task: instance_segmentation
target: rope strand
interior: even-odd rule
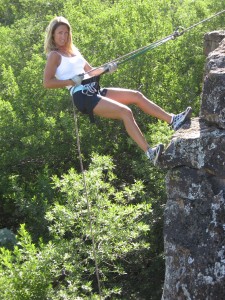
[[[210,20],[215,17],[225,12],[225,10],[223,10],[207,18],[200,21],[185,29],[184,29],[181,27],[179,27],[170,35],[158,41],[152,43],[143,47],[137,49],[133,51],[128,53],[108,62],[85,73],[86,74],[87,74],[93,71],[101,68],[111,63],[116,63],[119,65],[128,61],[138,56],[163,44],[170,40],[174,39],[182,35],[186,32],[203,23]],[[178,31],[182,28],[182,31]]]
[[[97,281],[100,300],[102,299],[102,294],[100,278],[99,273],[99,268],[98,264],[97,257],[96,245],[94,236],[93,231],[93,225],[91,215],[91,211],[89,199],[88,195],[86,179],[84,170],[82,157],[80,141],[79,134],[77,118],[75,110],[75,106],[73,101],[72,100],[73,106],[73,113],[74,117],[75,127],[77,142],[78,151],[80,164],[82,174],[84,189],[85,199],[86,197],[87,209],[88,213],[90,230],[91,234],[92,244],[92,249],[94,257],[95,265],[95,270]]]
[[[193,25],[183,30],[180,34],[181,35],[186,32],[199,25],[207,21],[208,21],[213,18],[225,12],[225,10],[223,10],[219,12],[205,19],[204,19],[201,21],[197,23],[196,23]]]
[[[214,15],[199,22],[179,32],[180,27],[172,34],[160,40],[135,50],[120,57],[109,62],[108,63],[92,69],[91,71],[84,73],[86,74],[105,66],[110,63],[116,63],[119,65],[132,59],[142,54],[163,44],[170,40],[174,39],[182,35],[186,32],[203,23],[225,12],[225,10],[222,10]],[[87,187],[84,169],[83,164],[80,144],[79,133],[75,108],[73,101],[72,100],[73,106],[76,134],[78,151],[80,164],[83,180],[85,195],[87,206],[89,221],[91,235],[92,241],[92,247],[94,258],[96,275],[100,300],[102,299],[101,282],[100,283],[99,268],[97,258],[97,254],[95,241],[93,231],[93,225],[91,215],[90,203],[89,203]]]

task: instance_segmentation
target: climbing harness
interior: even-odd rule
[[[95,68],[90,71],[85,73],[86,74],[92,71],[106,66],[110,63],[116,63],[119,65],[124,63],[140,55],[161,45],[182,35],[186,32],[199,25],[225,12],[225,10],[222,10],[214,15],[199,22],[185,29],[181,27],[179,27],[170,35],[160,40],[140,48],[122,56],[103,65]],[[97,281],[100,300],[102,299],[101,282],[100,283],[99,269],[97,255],[96,245],[94,236],[93,231],[93,225],[92,221],[90,205],[88,195],[86,180],[83,165],[81,149],[80,145],[79,132],[77,121],[77,117],[76,115],[74,102],[72,100],[73,104],[74,117],[76,132],[77,144],[79,156],[80,165],[83,178],[84,189],[87,206],[87,208],[89,219],[89,223],[92,241],[92,248],[94,257],[95,265],[95,269]],[[77,87],[78,90],[73,91],[73,92],[82,90],[82,94],[83,93],[87,95],[90,95],[96,92],[96,89],[94,85],[94,79],[92,84],[89,80],[89,83],[85,83],[85,79],[82,82],[82,87]],[[97,83],[99,80],[99,75],[92,78],[97,78]],[[107,68],[106,70],[102,74],[107,73]],[[91,80],[91,78],[88,79]]]
[[[96,82],[92,81],[94,82],[91,82],[91,83],[72,87],[70,91],[71,96],[72,95],[77,92],[79,91],[83,92],[81,93],[88,96],[91,96],[98,91],[96,88]]]
[[[70,89],[70,93],[73,99],[73,103],[78,110],[79,111],[84,114],[88,114],[91,123],[95,123],[95,121],[93,111],[94,108],[100,100],[102,95],[103,97],[104,95],[104,89],[100,89],[99,81],[100,77],[98,76],[93,76],[82,81],[81,85],[71,87]]]

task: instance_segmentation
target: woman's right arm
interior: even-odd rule
[[[60,63],[61,58],[59,54],[56,52],[51,52],[48,57],[44,71],[44,73],[43,84],[45,88],[62,88],[68,86],[74,85],[75,83],[71,80],[70,79],[66,80],[58,80],[55,76],[56,70]]]

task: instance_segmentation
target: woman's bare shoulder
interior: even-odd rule
[[[61,55],[56,51],[51,51],[47,56],[47,61],[53,63],[57,64],[58,65],[60,64],[61,60]]]
[[[54,51],[52,51],[48,53],[47,58],[59,58],[62,56],[58,53],[60,52]]]

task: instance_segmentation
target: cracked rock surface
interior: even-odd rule
[[[201,99],[201,105],[199,117],[193,118],[177,131],[159,162],[159,166],[168,170],[166,178],[167,200],[164,219],[164,241],[166,270],[162,300],[225,300],[225,31],[209,33],[205,37],[205,52],[208,56],[206,61],[205,74]]]

